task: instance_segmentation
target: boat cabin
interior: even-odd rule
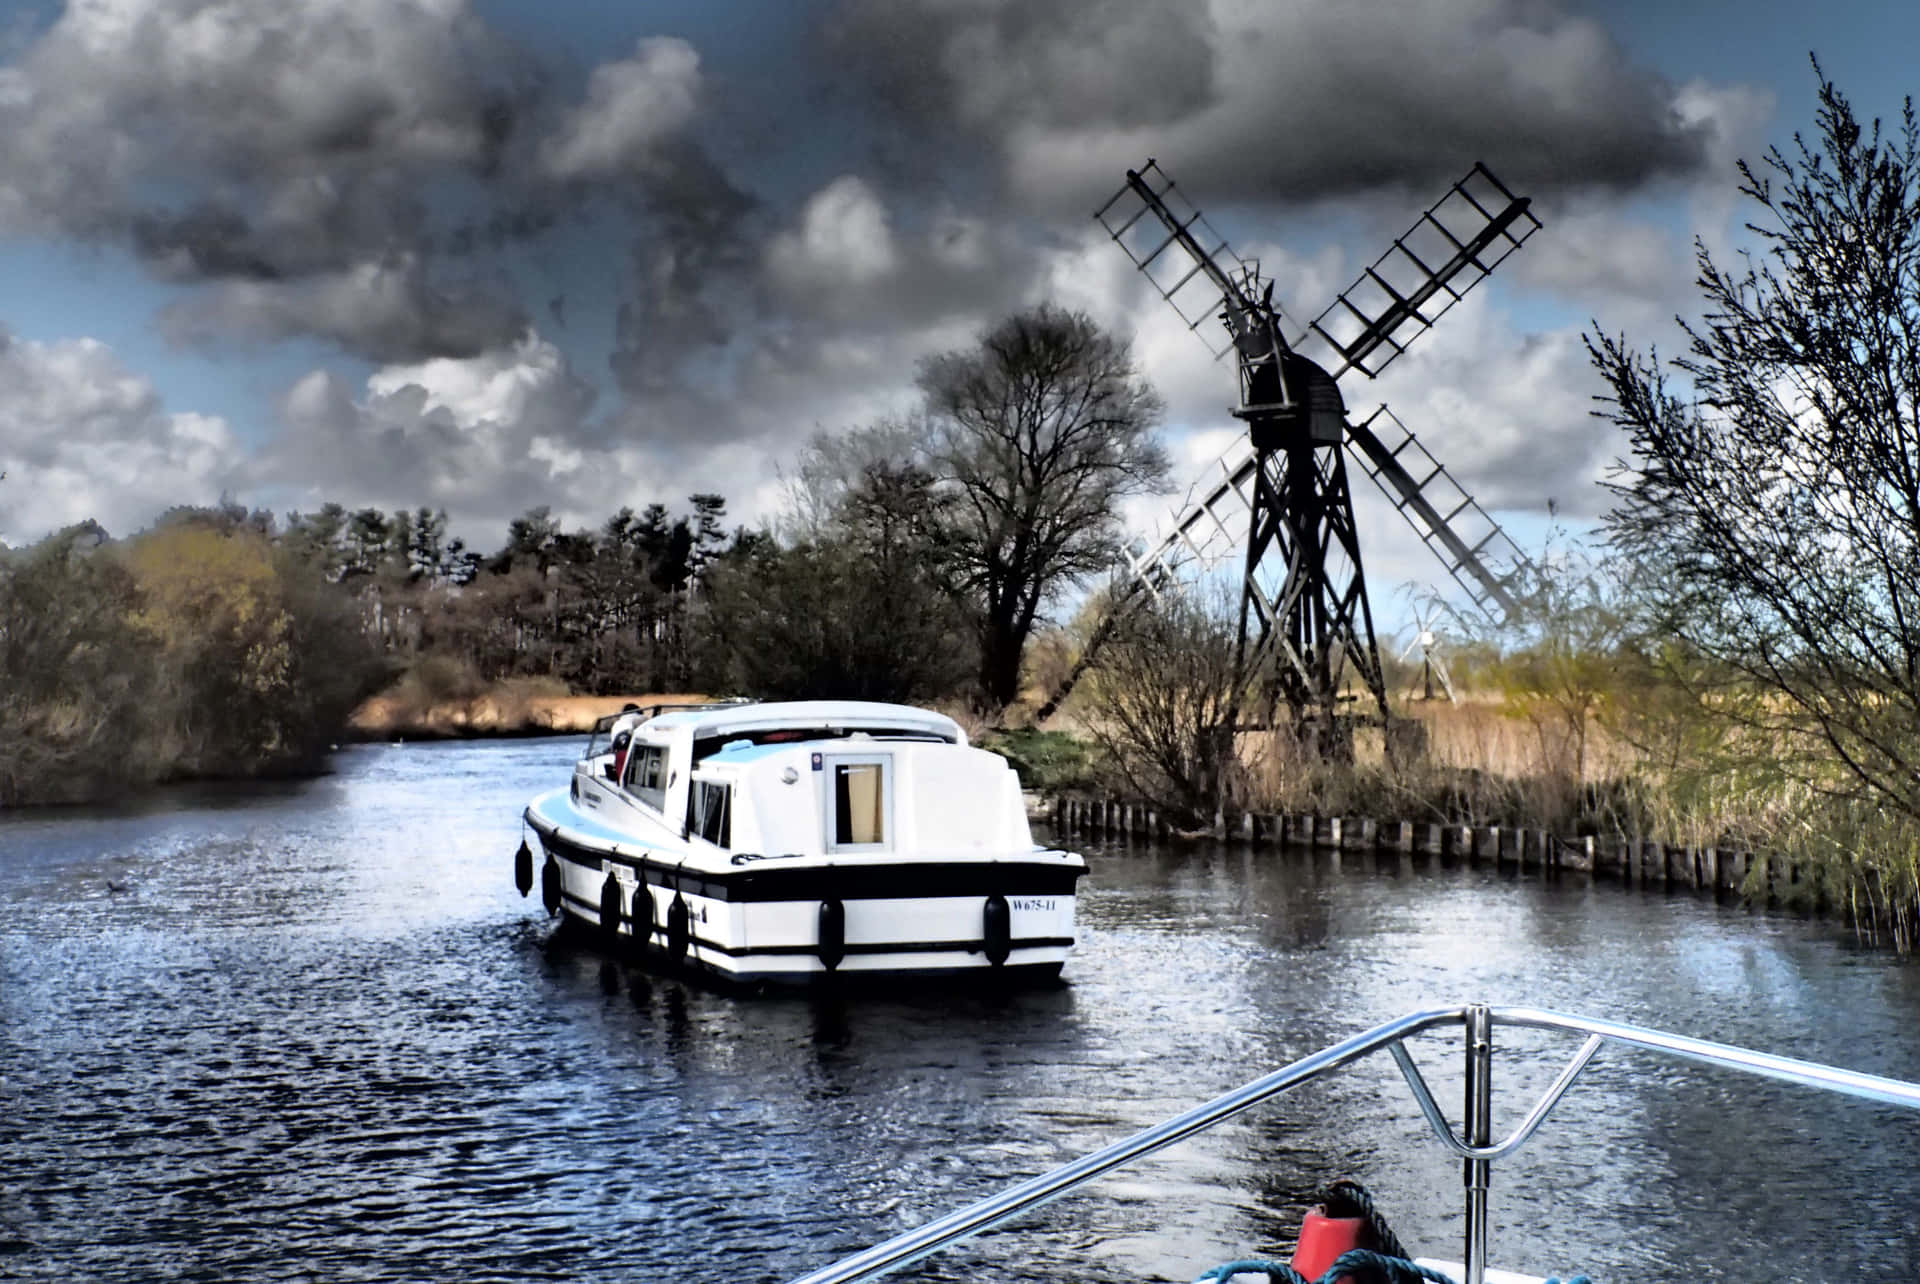
[[[1032,844],[1017,778],[1001,756],[969,746],[960,725],[940,714],[888,705],[824,701],[679,709],[644,717],[629,713],[602,720],[575,776],[575,797],[590,808],[634,814],[660,828],[661,836],[730,855],[734,864],[776,857],[1023,850]]]

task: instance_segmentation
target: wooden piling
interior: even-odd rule
[[[1518,868],[1521,862],[1520,841],[1523,831],[1516,829],[1507,829],[1500,832],[1495,845],[1495,864],[1497,869],[1511,866]]]
[[[1471,833],[1469,852],[1471,863],[1478,865],[1486,863],[1497,858],[1500,830],[1498,826],[1486,826],[1473,829]]]
[[[1691,869],[1692,859],[1691,850],[1684,845],[1675,845],[1665,849],[1665,858],[1663,866],[1669,888],[1680,886],[1693,886]]]

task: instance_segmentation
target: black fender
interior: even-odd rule
[[[1011,954],[1011,909],[1005,896],[996,893],[987,897],[983,910],[983,950],[990,964],[997,968],[1003,964]]]
[[[621,892],[618,878],[610,871],[603,882],[600,900],[600,929],[609,944],[617,942],[622,915],[621,908]]]
[[[529,844],[524,838],[514,856],[514,874],[516,886],[523,898],[529,895],[534,883],[533,857]]]
[[[667,949],[671,957],[677,960],[683,958],[689,950],[691,931],[690,911],[683,896],[677,892],[667,910],[666,921]]]
[[[818,957],[829,972],[834,971],[846,956],[845,939],[846,917],[844,903],[838,899],[831,898],[821,901],[818,910]]]

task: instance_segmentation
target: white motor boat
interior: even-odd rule
[[[538,796],[524,813],[545,854],[539,881],[546,909],[597,929],[611,946],[636,948],[737,984],[802,983],[833,977],[960,975],[1031,978],[1058,975],[1074,939],[1076,882],[1087,870],[1082,856],[1034,844],[1017,776],[1001,756],[969,745],[961,726],[938,713],[892,704],[825,701],[663,707],[602,718],[568,786]],[[523,842],[515,871],[523,896],[535,885],[533,850]]]

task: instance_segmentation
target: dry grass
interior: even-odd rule
[[[470,736],[581,733],[589,732],[598,718],[619,711],[628,702],[644,707],[658,703],[700,703],[709,697],[685,693],[652,693],[606,696],[568,695],[564,683],[548,678],[514,678],[487,685],[479,694],[432,701],[400,685],[368,700],[355,711],[349,723],[355,735],[368,739],[415,738],[448,738]]]
[[[1375,727],[1357,732],[1350,763],[1331,763],[1305,751],[1283,732],[1240,735],[1236,744],[1243,769],[1241,805],[1251,810],[1376,815],[1451,822],[1512,824],[1565,830],[1617,830],[1637,834],[1647,832],[1652,822],[1638,780],[1642,757],[1629,745],[1589,722],[1583,745],[1562,722],[1518,712],[1499,698],[1469,697],[1459,702],[1409,702],[1400,713],[1416,730],[1395,732],[1393,754],[1388,752],[1388,736]]]

